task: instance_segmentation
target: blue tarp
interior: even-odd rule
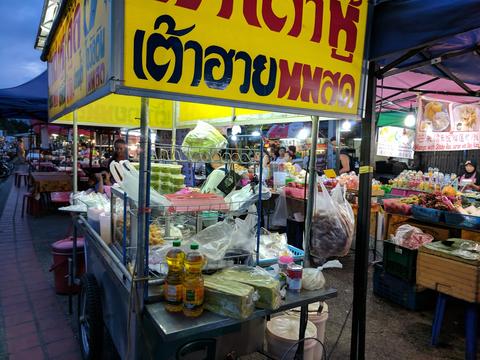
[[[33,79],[19,86],[5,89],[0,89],[0,117],[7,118],[30,119],[35,119],[44,121],[48,121],[48,83],[47,70]]]
[[[454,51],[459,51],[471,49],[472,51],[450,59],[442,60],[441,64],[449,71],[464,82],[472,84],[480,85],[480,55],[473,51],[474,48],[480,44],[480,0],[388,0],[377,2],[374,11],[373,32],[370,50],[370,59],[381,60],[380,64],[385,65],[410,50],[423,48],[424,54],[419,54],[403,62],[395,67],[401,68],[420,61]],[[445,73],[433,66],[429,65],[413,70],[434,76],[447,77]]]

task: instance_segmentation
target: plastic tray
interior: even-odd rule
[[[383,260],[385,271],[390,274],[396,276],[409,282],[415,282],[416,276],[416,263],[418,252],[418,250],[413,250],[400,246],[388,241],[384,241]]]
[[[439,223],[437,222],[444,222],[444,211],[433,209],[423,207],[415,205],[413,205],[412,208],[412,214],[413,218],[422,221]]]
[[[430,309],[434,307],[436,302],[436,293],[431,290],[421,288],[404,280],[398,278],[385,272],[382,264],[375,264],[373,280],[373,293],[377,296],[384,298],[405,308],[414,311]]]
[[[293,256],[294,262],[302,261],[304,258],[304,251],[295,247],[291,245],[288,245],[288,249],[289,249]],[[262,266],[269,266],[274,264],[278,262],[278,258],[270,258],[268,259],[262,259],[259,261],[259,265]]]
[[[213,194],[192,193],[185,195],[174,194],[164,195],[171,203],[169,211],[174,212],[186,212],[209,211],[229,211],[229,205],[225,201],[223,197]]]
[[[449,225],[456,226],[464,228],[479,230],[480,228],[480,217],[476,216],[468,215],[464,215],[459,213],[449,212],[445,212],[444,217],[445,215],[445,223]]]

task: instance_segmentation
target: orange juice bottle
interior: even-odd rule
[[[180,248],[181,242],[177,240],[173,242],[173,248],[169,250],[166,256],[168,267],[168,273],[165,282],[164,287],[165,307],[168,312],[181,312],[183,308],[183,269],[185,254]]]
[[[203,310],[204,294],[204,280],[202,274],[202,268],[204,264],[204,258],[198,250],[198,244],[192,243],[189,251],[186,255],[185,262],[185,276],[183,284],[183,314],[189,317],[196,317],[202,314]]]

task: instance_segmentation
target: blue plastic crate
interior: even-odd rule
[[[412,217],[416,219],[422,221],[439,223],[437,222],[444,222],[444,211],[422,207],[421,206],[413,205],[412,208]]]
[[[293,256],[294,262],[302,261],[304,258],[304,251],[295,247],[291,245],[288,245],[288,248],[290,252],[291,252]],[[262,259],[259,261],[259,265],[262,266],[269,266],[274,264],[278,262],[278,258],[271,258],[269,259]]]
[[[427,289],[419,289],[416,285],[385,272],[382,264],[375,264],[373,280],[373,293],[377,296],[381,297],[399,305],[407,309],[415,311],[431,309],[435,306],[436,294],[434,291]]]
[[[459,213],[449,212],[445,212],[445,223],[449,225],[456,226],[464,228],[479,230],[480,228],[480,217],[477,216],[465,215]]]

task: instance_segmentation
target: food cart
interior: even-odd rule
[[[267,4],[259,11],[245,2],[243,12],[228,2],[223,2],[219,8],[208,7],[200,1],[155,2],[147,1],[83,2],[77,0],[63,3],[42,57],[49,64],[49,118],[61,122],[72,121],[74,126],[74,156],[76,156],[77,124],[83,121],[100,125],[108,118],[121,119],[127,127],[140,126],[140,163],[138,196],[135,215],[136,229],[135,260],[133,270],[105,243],[82,216],[75,218],[75,226],[86,234],[86,274],[82,279],[82,290],[79,297],[79,317],[82,351],[85,358],[95,358],[101,348],[103,323],[108,330],[118,351],[123,358],[153,357],[163,359],[175,356],[177,348],[183,349],[199,338],[220,336],[226,341],[227,333],[234,331],[237,335],[260,319],[273,313],[301,306],[299,339],[304,339],[308,304],[336,296],[334,288],[288,295],[280,307],[274,310],[257,310],[246,323],[207,312],[197,319],[188,319],[166,313],[162,304],[154,301],[153,286],[156,279],[150,279],[148,271],[148,253],[150,201],[148,127],[158,127],[153,123],[173,120],[176,107],[161,99],[186,101],[312,115],[312,155],[310,159],[310,193],[315,185],[315,153],[319,115],[359,118],[359,105],[361,101],[363,52],[368,3],[351,3],[346,17],[339,2],[331,0],[330,13],[317,4],[298,5],[282,4],[282,12],[288,14],[289,24]],[[305,266],[309,265],[309,226],[314,206],[310,201],[306,211]],[[330,24],[330,36],[322,35],[322,19]],[[319,50],[331,55],[324,60],[318,61]],[[225,28],[229,31],[213,35],[211,29]],[[283,44],[267,50],[264,44]],[[74,191],[76,187],[76,166],[74,166]],[[301,356],[304,347],[301,343],[297,352]],[[128,113],[128,102],[136,109]],[[103,112],[104,119],[98,120],[98,112]],[[136,124],[135,115],[139,113],[140,122]],[[178,124],[172,125],[174,132]]]

